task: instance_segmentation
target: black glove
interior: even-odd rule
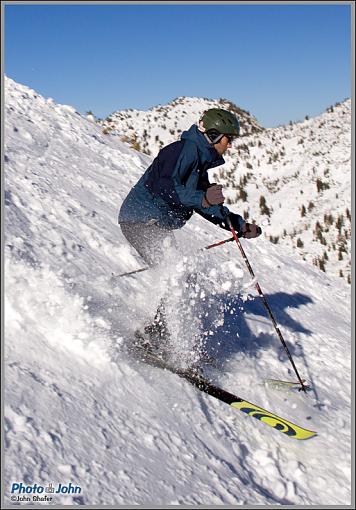
[[[241,225],[242,217],[237,214],[229,212],[228,216],[232,225],[232,226],[236,232],[238,237],[242,237],[243,235],[242,228],[241,230]],[[226,230],[231,232],[230,228],[226,220],[224,220],[220,223],[220,227]]]
[[[242,230],[242,237],[248,239],[255,238],[262,234],[262,229],[258,226],[256,224],[246,223],[243,229]]]

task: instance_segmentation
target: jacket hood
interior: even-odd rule
[[[223,157],[219,155],[215,148],[210,145],[203,133],[199,131],[198,127],[196,125],[192,125],[188,130],[183,132],[181,136],[181,140],[188,140],[194,143],[197,147],[200,159],[203,165],[206,169],[211,168],[222,165],[226,162]]]

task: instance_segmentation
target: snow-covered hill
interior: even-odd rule
[[[5,347],[4,506],[11,506],[11,484],[81,487],[76,494],[51,494],[53,504],[120,505],[349,505],[351,501],[351,397],[350,353],[351,349],[350,286],[340,278],[331,277],[264,238],[243,242],[246,252],[272,308],[298,368],[314,389],[307,394],[280,392],[264,387],[264,377],[294,378],[289,363],[241,259],[237,246],[231,243],[208,251],[199,249],[226,236],[223,231],[196,216],[177,235],[179,248],[160,270],[119,278],[114,276],[141,267],[143,262],[122,236],[116,220],[118,208],[129,189],[145,169],[151,158],[135,151],[116,138],[103,135],[100,128],[68,107],[44,98],[28,88],[6,78],[5,109]],[[248,400],[318,432],[317,438],[299,442],[201,393],[175,375],[135,362],[124,349],[136,328],[151,318],[164,291],[168,286],[171,290],[167,305],[175,360],[190,362],[193,352],[192,337],[199,334],[219,365],[209,373],[216,383]],[[192,295],[183,284],[187,270],[198,273],[198,282]],[[22,504],[32,504],[33,494],[21,494]]]
[[[129,143],[138,150],[150,155],[155,156],[162,147],[178,139],[183,131],[192,124],[196,123],[204,111],[210,108],[224,108],[234,112],[238,115],[243,133],[247,134],[259,132],[263,130],[254,117],[248,112],[238,107],[233,103],[225,99],[213,100],[194,97],[180,97],[165,105],[161,105],[154,107],[147,111],[143,111],[131,109],[115,112],[105,119],[97,121],[103,128],[104,133],[118,136],[121,140]]]
[[[155,156],[161,147],[179,138],[181,132],[197,121],[204,110],[214,107],[221,107],[235,112],[241,120],[242,135],[226,157],[226,164],[214,173],[214,179],[224,185],[228,203],[233,204],[238,212],[264,226],[265,235],[274,243],[282,244],[328,274],[340,276],[351,284],[351,101],[347,100],[331,107],[318,117],[272,129],[263,129],[252,115],[226,100],[209,100],[198,98],[179,98],[169,104],[153,108],[148,111],[128,110],[115,112],[104,121],[100,121],[104,132],[115,135],[135,148]]]

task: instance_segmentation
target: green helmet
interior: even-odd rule
[[[240,125],[237,117],[232,113],[226,110],[215,108],[205,111],[200,120],[205,128],[206,132],[212,142],[212,143],[216,143],[220,138],[221,140],[221,135],[239,136],[240,132]]]

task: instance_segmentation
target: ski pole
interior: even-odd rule
[[[128,272],[123,273],[116,275],[115,276],[113,273],[112,278],[118,278],[126,276],[130,276],[130,275],[145,271],[149,269],[149,267],[145,267],[143,268],[142,268]]]
[[[215,243],[205,247],[204,249],[210,249],[217,246],[221,245],[228,242],[234,241],[234,237],[231,237],[231,238]]]
[[[115,275],[113,273],[112,278],[118,278],[128,276],[142,272],[147,270],[151,268],[148,267],[143,267],[143,268]],[[223,244],[229,242],[234,241],[234,237],[231,237],[231,238],[224,240],[208,246],[204,247],[204,249],[209,249]]]
[[[130,275],[145,271],[151,268],[147,267],[144,267],[139,269],[128,272],[123,273],[116,275],[112,275],[112,277],[117,278],[121,277],[130,276]],[[208,249],[219,246],[226,243],[234,241],[235,239],[236,238],[232,237],[222,241],[209,245],[201,249],[201,250]]]
[[[294,362],[290,352],[288,348],[280,330],[277,325],[276,321],[273,315],[272,311],[262,290],[258,282],[256,280],[255,286],[266,308],[271,319],[275,329],[291,363],[303,390],[306,394],[306,388],[303,381],[300,376]],[[230,218],[226,215],[226,221],[238,246],[243,258],[250,273],[253,279],[255,275],[247,257],[239,239],[231,222]]]

